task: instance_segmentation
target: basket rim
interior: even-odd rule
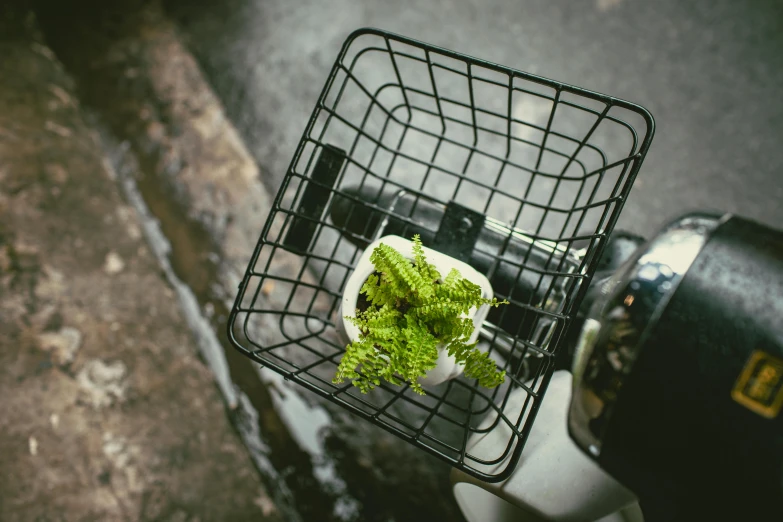
[[[641,105],[627,100],[592,90],[520,70],[515,68],[435,45],[389,31],[373,27],[362,27],[351,32],[345,40],[335,63],[339,64],[349,50],[354,41],[364,35],[373,35],[441,54],[447,57],[481,66],[494,71],[527,80],[564,92],[586,97],[635,112],[643,117],[647,126],[645,137],[639,147],[638,154],[646,154],[654,136],[655,128],[655,119],[649,110]]]

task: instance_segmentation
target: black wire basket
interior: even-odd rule
[[[654,126],[651,114],[637,105],[377,30],[357,30],[346,41],[332,69],[284,179],[247,270],[229,320],[229,334],[234,345],[248,357],[479,479],[501,481],[513,472],[554,369],[555,356],[590,281],[605,242],[613,228],[652,139]],[[385,382],[366,395],[348,383],[336,385],[332,381],[346,344],[339,331],[342,290],[365,247],[387,233],[409,238],[419,232],[427,246],[469,262],[491,279],[496,297],[512,302],[489,315],[481,330],[480,345],[507,373],[505,384],[490,390],[463,376],[428,389],[425,397]],[[472,440],[490,432],[503,434],[493,454],[471,452]]]

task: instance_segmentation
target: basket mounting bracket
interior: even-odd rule
[[[476,243],[484,225],[485,217],[484,215],[450,200],[447,206],[432,245],[435,250],[465,262],[469,262]]]

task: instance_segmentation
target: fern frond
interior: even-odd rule
[[[424,279],[432,283],[441,279],[441,275],[434,265],[430,264],[427,260],[423,249],[423,245],[419,234],[413,235],[413,248],[415,268]]]
[[[449,288],[454,286],[458,282],[461,277],[459,272],[456,268],[452,268],[447,275],[447,276],[442,282],[442,286],[445,288]]]
[[[335,377],[332,381],[338,384],[344,382],[345,379],[353,379],[355,383],[360,376],[356,370],[358,368],[364,364],[372,364],[372,360],[376,357],[376,351],[373,344],[369,343],[366,339],[360,339],[353,342],[346,347],[346,352],[340,363]]]
[[[397,297],[404,297],[410,291],[426,298],[433,294],[433,284],[421,276],[408,259],[393,248],[382,243],[374,251],[370,259],[379,271],[383,273],[382,279],[395,290]]]
[[[506,371],[499,372],[495,361],[490,358],[488,354],[474,349],[467,354],[467,358],[465,362],[465,374],[467,377],[477,379],[480,385],[487,388],[492,388],[496,387],[504,382]]]
[[[444,343],[449,343],[459,341],[465,341],[470,338],[475,328],[473,320],[469,318],[457,318],[450,321],[438,321],[433,324],[433,329],[440,340]]]
[[[473,305],[474,300],[466,299],[461,300],[441,299],[433,299],[427,304],[412,308],[412,313],[423,319],[444,319],[455,318],[468,312]]]
[[[417,379],[427,374],[425,373],[436,366],[438,355],[438,340],[428,332],[427,327],[418,322],[411,322],[407,327],[402,330],[402,335],[406,342],[407,347],[407,351],[404,371],[400,372],[403,376],[411,385],[413,391],[423,395],[424,393]]]
[[[379,283],[380,283],[380,278],[375,274],[371,274],[362,286],[360,290],[360,294],[366,295],[369,302],[373,304],[378,304],[376,301],[377,296],[381,295],[384,293],[382,288]]]

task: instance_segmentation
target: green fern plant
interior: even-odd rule
[[[476,348],[477,342],[468,342],[474,330],[473,320],[465,316],[471,308],[486,305],[495,307],[508,302],[482,298],[481,287],[462,277],[458,270],[454,269],[444,278],[426,259],[419,234],[413,237],[414,260],[409,260],[394,248],[382,243],[375,248],[370,258],[377,272],[369,277],[359,291],[365,295],[370,307],[363,311],[356,310],[356,317],[346,317],[359,329],[360,337],[347,346],[333,382],[341,383],[349,378],[364,394],[380,384],[381,378],[398,386],[407,381],[415,392],[425,395],[418,379],[436,366],[439,346],[444,346],[457,362],[465,365],[464,375],[478,380],[479,384],[491,389],[505,381],[505,371],[500,371],[492,359]]]

